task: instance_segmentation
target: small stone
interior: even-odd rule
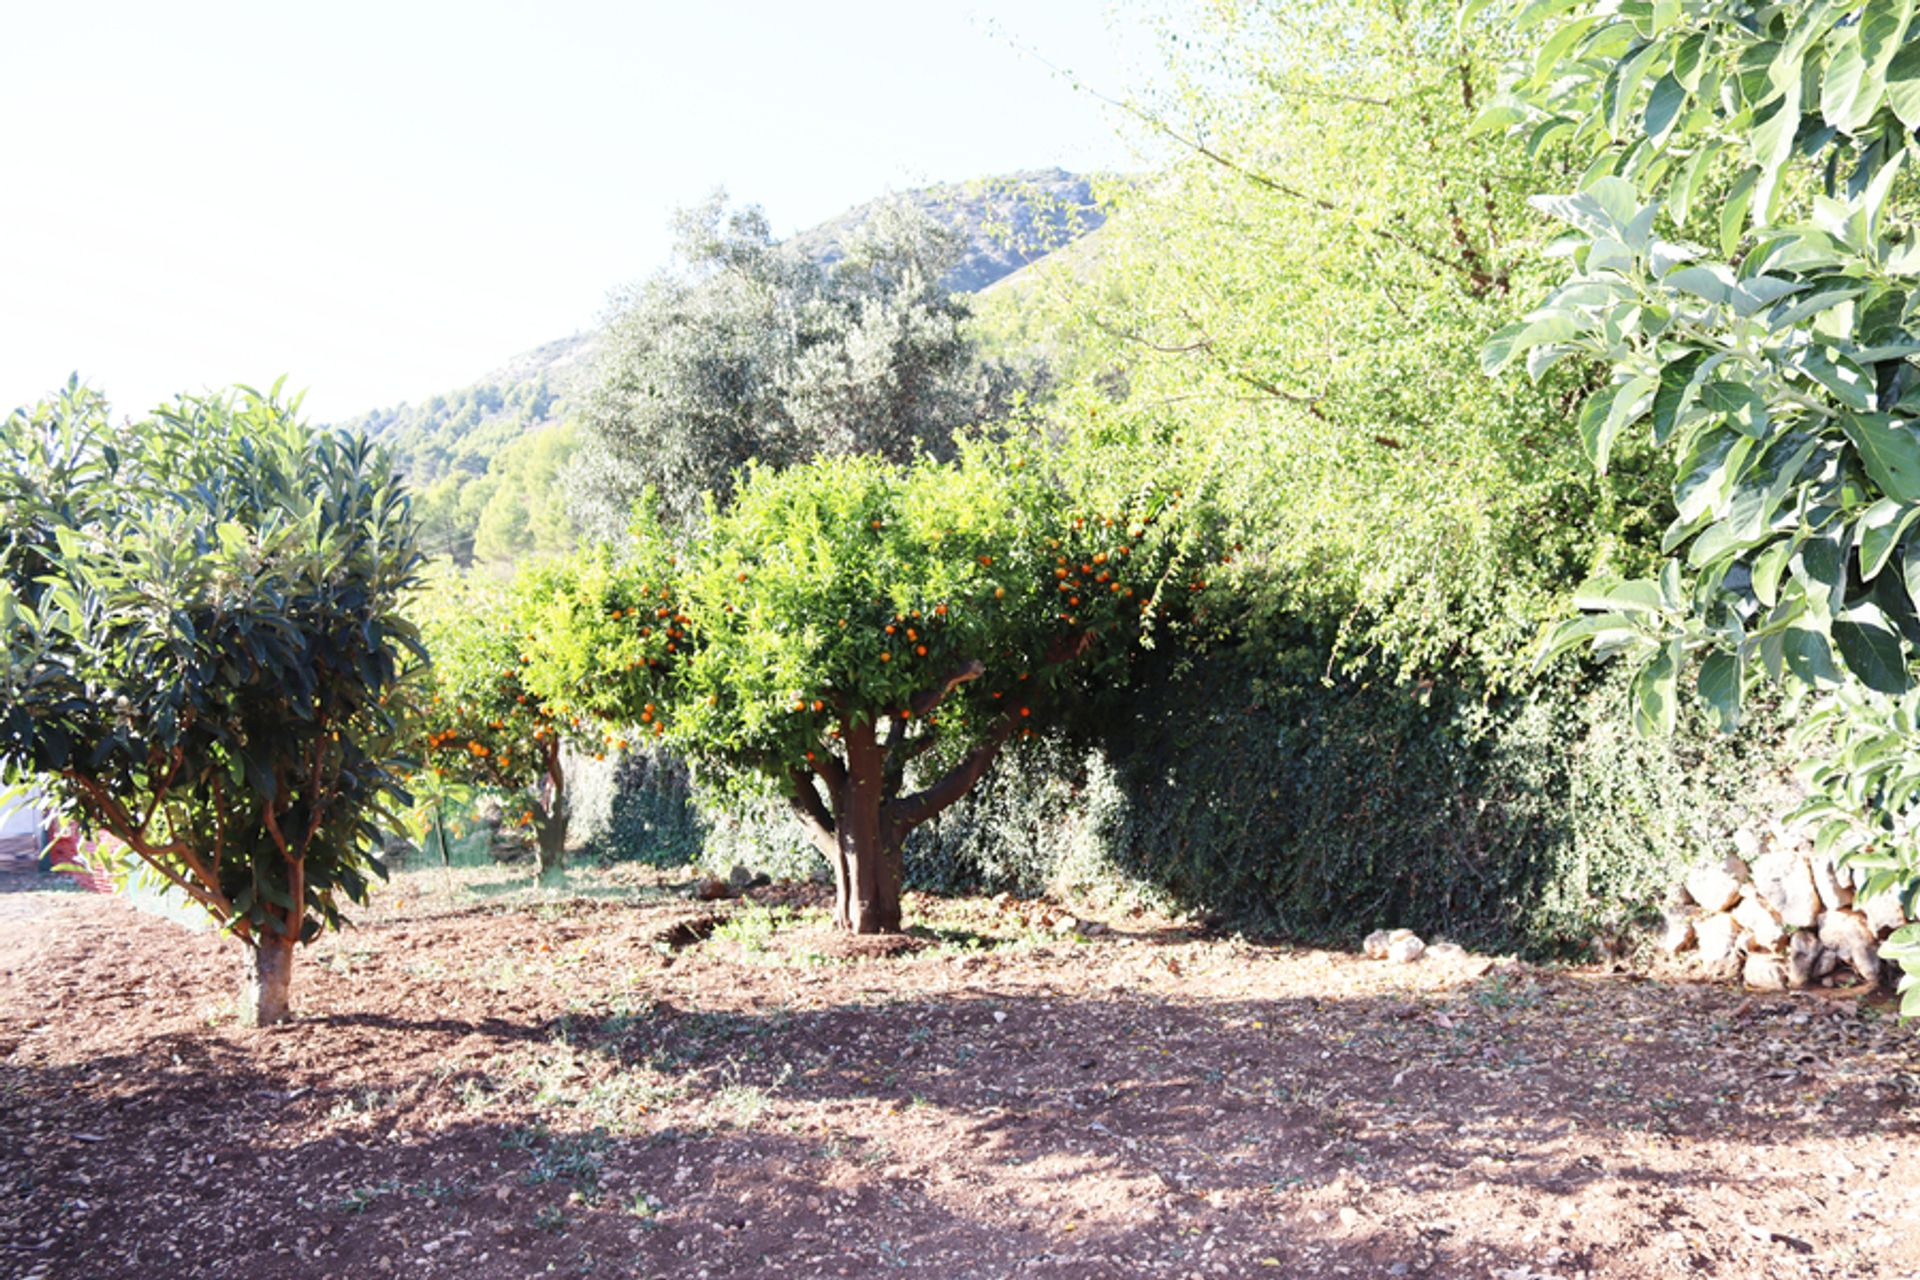
[[[712,901],[733,897],[733,891],[728,882],[714,876],[707,876],[699,881],[695,887],[695,896],[704,901]]]
[[[1849,906],[1853,899],[1853,892],[1850,886],[1843,886],[1836,876],[1831,858],[1818,855],[1810,861],[1810,870],[1818,895],[1825,910],[1838,910]]]
[[[1741,882],[1723,865],[1710,864],[1692,868],[1685,877],[1685,887],[1694,902],[1707,912],[1719,912],[1731,908],[1738,900],[1741,890]]]
[[[1425,952],[1425,943],[1409,930],[1397,930],[1387,948],[1387,960],[1397,963],[1409,963],[1419,960]]]
[[[1663,912],[1663,926],[1658,945],[1667,955],[1675,955],[1693,943],[1695,935],[1693,913],[1683,908],[1673,907]]]
[[[1858,908],[1864,915],[1868,925],[1878,935],[1884,935],[1907,924],[1907,919],[1901,907],[1896,893],[1885,891],[1857,901]]]
[[[1698,957],[1702,964],[1711,968],[1720,965],[1733,958],[1739,928],[1732,916],[1724,913],[1717,913],[1695,920],[1694,927]]]
[[[1451,962],[1463,961],[1469,958],[1469,952],[1459,944],[1448,941],[1438,941],[1426,947],[1426,956],[1430,959]]]
[[[1863,915],[1850,911],[1832,911],[1823,914],[1818,923],[1818,938],[1823,945],[1836,953],[1862,979],[1871,985],[1877,985],[1880,978],[1877,938]]]
[[[1732,918],[1751,939],[1749,950],[1773,951],[1786,941],[1788,932],[1766,903],[1755,896],[1748,894],[1732,912]]]
[[[1366,936],[1363,942],[1363,953],[1370,959],[1385,959],[1393,936],[1392,932],[1387,930],[1376,930]]]
[[[1789,984],[1788,965],[1777,957],[1757,952],[1747,955],[1743,966],[1742,977],[1747,988],[1760,991],[1782,991],[1787,989]]]
[[[1817,934],[1812,931],[1803,929],[1794,933],[1789,943],[1787,958],[1788,985],[1793,989],[1804,989],[1812,985],[1821,974],[1820,963],[1826,952],[1819,942]]]
[[[727,878],[728,887],[735,894],[742,892],[752,884],[755,878],[754,873],[743,864],[736,863],[731,870]]]
[[[1733,843],[1738,854],[1743,858],[1751,862],[1761,855],[1762,849],[1760,838],[1751,828],[1743,827],[1733,833]]]
[[[1807,863],[1793,854],[1782,851],[1768,854],[1754,861],[1751,868],[1754,888],[1760,897],[1784,923],[1793,928],[1814,927],[1821,910],[1821,901]]]

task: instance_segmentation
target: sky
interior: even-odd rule
[[[1065,82],[1048,62],[1114,94],[1147,72],[1151,50],[1138,25],[1099,0],[811,0],[678,0],[286,4],[60,2],[8,5],[0,19],[0,411],[38,399],[76,373],[134,414],[177,393],[286,378],[320,422],[465,386],[518,352],[596,324],[612,290],[665,262],[670,212],[721,188],[766,210],[778,234],[799,230],[885,192],[1054,164],[1080,172],[1132,168],[1140,162],[1109,109]]]

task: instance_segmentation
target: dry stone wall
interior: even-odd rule
[[[1710,977],[1740,981],[1755,990],[1784,990],[1826,986],[1879,985],[1890,976],[1878,957],[1880,943],[1895,929],[1907,923],[1893,895],[1857,898],[1865,873],[1836,865],[1829,857],[1815,853],[1806,839],[1775,824],[1763,829],[1744,828],[1734,833],[1733,848],[1720,859],[1695,865],[1673,889],[1665,910],[1661,948],[1675,957],[1690,958]]]

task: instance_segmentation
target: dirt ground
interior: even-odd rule
[[[1895,1277],[1920,1275],[1920,1047],[1885,1011],[1829,996],[1774,996],[1458,956],[1406,965],[1194,935],[1153,917],[1110,917],[1091,939],[1055,934],[1040,904],[912,900],[920,933],[908,951],[850,956],[823,930],[810,887],[767,890],[763,902],[697,903],[658,872],[581,873],[567,892],[532,892],[498,871],[405,874],[348,930],[301,952],[293,1024],[259,1034],[235,1026],[236,948],[110,899],[62,893],[0,914],[0,1274],[9,1277],[1004,1277]]]

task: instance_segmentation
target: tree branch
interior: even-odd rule
[[[958,686],[979,678],[985,674],[985,665],[977,659],[971,659],[945,676],[933,687],[916,696],[910,705],[915,716],[923,718],[935,709]]]
[[[102,825],[143,859],[148,865],[225,922],[235,915],[232,904],[218,888],[218,879],[188,845],[177,840],[167,845],[158,845],[146,839],[143,828],[133,826],[132,817],[118,800],[94,779],[72,770],[67,770],[61,775],[81,788]],[[170,856],[186,863],[195,879],[182,876],[166,862]],[[251,935],[243,921],[234,926],[244,941]]]
[[[790,776],[795,789],[788,797],[790,805],[802,820],[816,846],[831,863],[837,853],[834,819],[818,793],[812,778],[804,770],[794,769]]]
[[[885,823],[902,832],[919,825],[951,805],[973,788],[991,765],[1015,726],[1015,721],[1008,717],[1001,720],[986,739],[936,782],[921,791],[891,802],[886,807],[883,817]]]

